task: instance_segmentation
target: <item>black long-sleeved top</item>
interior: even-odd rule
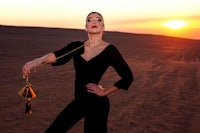
[[[61,65],[66,63],[73,58],[75,70],[75,97],[83,96],[87,95],[91,95],[91,93],[87,92],[87,89],[85,85],[88,83],[91,83],[98,84],[101,78],[109,66],[112,66],[119,75],[122,78],[115,83],[114,84],[117,88],[127,90],[133,80],[133,76],[131,71],[129,67],[115,46],[111,44],[106,47],[102,52],[88,61],[87,61],[80,55],[84,53],[84,47],[82,47],[73,52],[72,52],[61,58],[58,58],[59,57],[83,45],[84,43],[85,42],[76,41],[78,42],[73,42],[69,44],[63,48],[54,52],[55,55],[57,59],[57,61],[51,65],[55,66],[60,65]]]

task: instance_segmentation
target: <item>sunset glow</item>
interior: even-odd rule
[[[85,18],[89,12],[94,11],[98,11],[104,16],[106,31],[116,31],[136,33],[154,34],[174,36],[171,32],[166,31],[166,28],[179,30],[179,34],[177,31],[175,36],[180,37],[191,38],[196,39],[200,39],[200,15],[199,11],[200,7],[200,0],[153,0],[149,1],[143,0],[138,1],[128,0],[85,0],[19,0],[0,0],[0,25],[27,26],[31,26],[63,28],[84,29],[85,27]],[[184,20],[184,22],[176,21],[175,20]],[[184,34],[182,34],[183,30],[180,29],[184,29]],[[174,20],[171,22],[167,22],[170,20]]]
[[[180,20],[173,20],[166,22],[165,25],[166,26],[173,29],[178,29],[183,27],[187,25],[187,22]]]

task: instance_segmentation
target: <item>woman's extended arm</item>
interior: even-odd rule
[[[23,78],[27,78],[28,77],[28,73],[29,75],[32,69],[33,70],[40,66],[40,65],[45,64],[54,63],[56,60],[55,54],[52,52],[50,53],[49,53],[39,58],[37,58],[24,64],[24,66],[22,68]]]

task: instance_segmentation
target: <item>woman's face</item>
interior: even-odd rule
[[[104,23],[103,19],[100,15],[96,13],[93,13],[89,15],[86,20],[86,31],[89,33],[101,33],[104,29]]]

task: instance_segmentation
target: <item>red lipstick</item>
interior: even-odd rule
[[[93,28],[97,28],[97,26],[95,25],[93,26],[91,27]]]

